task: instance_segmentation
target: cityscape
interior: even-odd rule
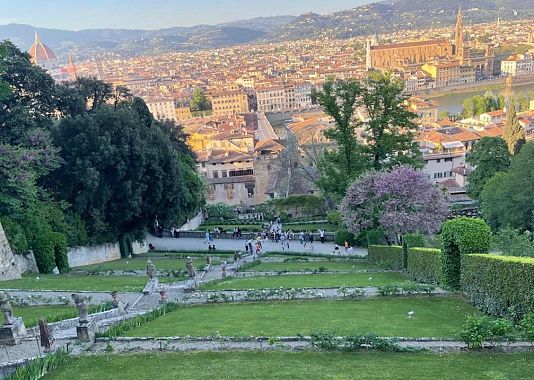
[[[266,11],[235,0],[197,5],[206,12],[200,25],[155,23],[124,28],[146,5],[133,4],[120,18],[111,5],[97,5],[117,18],[117,24],[72,30],[43,13],[41,27],[22,15],[30,0],[8,9],[16,21],[0,26],[0,189],[0,306],[5,318],[0,330],[0,379],[71,378],[149,379],[184,378],[437,378],[531,378],[534,367],[534,171],[534,2],[517,0],[459,1],[444,5],[437,1],[355,1],[350,10],[344,1],[325,3],[300,1]],[[152,12],[160,18],[171,9],[194,13],[195,5],[168,0]],[[93,15],[96,4],[75,5]],[[237,8],[230,14],[223,7],[231,4]]]

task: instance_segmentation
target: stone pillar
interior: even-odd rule
[[[0,222],[0,281],[21,278],[21,273],[20,269],[17,265],[8,241],[6,237],[3,228]]]

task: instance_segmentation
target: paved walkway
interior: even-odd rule
[[[198,238],[179,238],[175,239],[168,237],[158,238],[151,235],[147,235],[146,239],[148,243],[152,244],[158,251],[171,251],[173,250],[186,251],[208,250],[204,239]],[[314,254],[327,254],[347,257],[348,255],[344,252],[344,248],[340,247],[339,254],[335,254],[334,251],[335,244],[331,243],[325,243],[315,242],[312,244],[308,244],[306,248],[297,240],[291,240],[289,249],[285,248],[286,252]],[[218,250],[241,251],[245,251],[245,244],[246,240],[240,239],[214,239],[214,244]],[[281,243],[274,243],[269,240],[263,243],[263,249],[265,253],[282,251],[282,247]],[[354,248],[353,256],[363,257],[367,255],[367,249],[363,248]]]

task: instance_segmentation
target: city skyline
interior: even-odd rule
[[[0,25],[13,23],[22,24],[27,24],[40,28],[49,28],[69,30],[98,29],[156,29],[181,26],[185,27],[203,24],[216,24],[258,17],[289,15],[297,16],[304,13],[311,12],[325,14],[356,7],[365,4],[375,2],[375,0],[333,0],[327,3],[317,0],[294,0],[290,2],[279,0],[273,0],[267,3],[256,0],[182,0],[159,0],[152,2],[141,0],[117,0],[111,3],[103,0],[97,0],[90,2],[75,2],[64,0],[59,0],[48,3],[35,0],[21,0],[3,7],[4,12],[0,19]],[[39,12],[35,11],[38,6]]]

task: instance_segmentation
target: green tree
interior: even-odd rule
[[[325,131],[325,136],[336,143],[337,149],[326,151],[319,165],[322,174],[317,184],[327,194],[338,200],[342,198],[346,189],[353,179],[366,168],[367,164],[362,156],[363,148],[357,141],[356,134],[357,123],[354,117],[356,105],[361,92],[360,83],[354,80],[326,82],[322,91],[317,94],[318,101],[326,113],[334,120],[335,128]]]
[[[473,110],[474,116],[478,116],[486,112],[486,104],[483,96],[477,95],[472,98],[473,104]]]
[[[196,88],[193,93],[192,98],[190,102],[190,107],[193,112],[209,110],[211,109],[211,104],[207,99],[204,92],[201,88]]]
[[[534,204],[532,196],[534,192],[534,170],[532,170],[532,163],[534,159],[534,143],[526,143],[519,153],[513,157],[511,163],[508,173],[498,173],[487,182],[481,194],[481,206],[484,217],[494,230],[507,226],[523,231],[527,230],[532,231],[534,224]]]
[[[504,126],[503,134],[503,138],[506,142],[509,150],[511,154],[517,154],[525,142],[525,136],[524,131],[520,124],[517,115],[516,108],[511,102],[508,106],[508,114],[507,119]]]
[[[503,110],[506,106],[506,100],[505,98],[502,94],[498,96],[497,102],[498,108],[499,110]]]
[[[486,183],[495,173],[507,171],[510,163],[510,154],[506,143],[502,138],[496,137],[482,137],[475,145],[467,158],[468,163],[475,167],[474,171],[469,176],[469,181],[467,187],[468,192],[471,197],[478,200],[482,191]]]
[[[424,166],[418,144],[413,141],[417,126],[414,122],[418,115],[409,111],[405,105],[406,97],[402,95],[404,86],[400,80],[392,78],[390,74],[374,73],[369,76],[366,84],[362,89],[362,98],[361,103],[369,117],[369,121],[359,121],[358,125],[364,128],[366,139],[365,152],[371,156],[372,166],[375,170],[389,169],[401,165],[409,165],[416,168]]]
[[[462,117],[465,118],[470,118],[474,116],[474,106],[473,99],[471,98],[466,98],[463,102],[463,106]]]

